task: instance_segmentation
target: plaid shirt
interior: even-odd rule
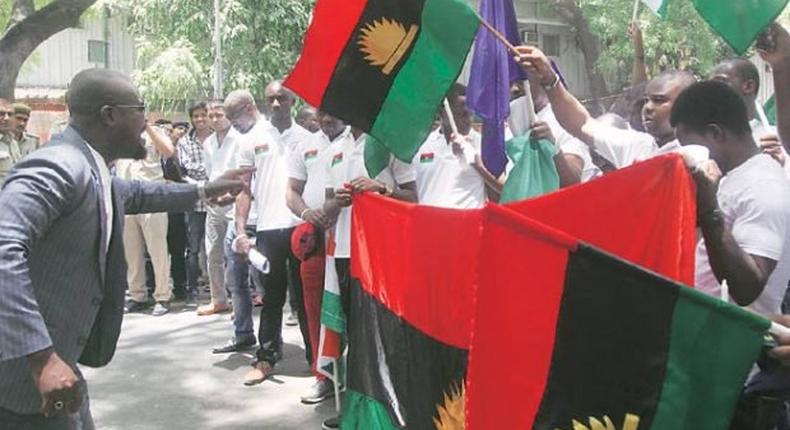
[[[191,132],[179,140],[176,146],[178,161],[182,171],[182,176],[184,180],[190,183],[199,183],[208,181],[208,177],[206,171],[204,149],[201,143],[196,140],[194,131]],[[199,212],[205,212],[207,207],[205,202],[197,201],[194,211]]]

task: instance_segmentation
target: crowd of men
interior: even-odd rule
[[[392,157],[384,170],[372,178],[365,166],[366,133],[308,105],[297,110],[298,100],[278,79],[270,83],[258,100],[247,90],[232,91],[223,101],[200,102],[189,108],[189,123],[159,122],[138,127],[121,127],[127,109],[144,116],[145,105],[126,78],[94,72],[79,74],[69,94],[70,125],[39,151],[39,140],[25,131],[30,108],[0,101],[0,206],[0,230],[16,222],[41,223],[18,231],[37,239],[53,234],[75,206],[70,200],[45,199],[39,203],[29,190],[46,194],[44,184],[58,195],[81,200],[71,190],[85,179],[79,175],[62,178],[51,171],[70,170],[76,161],[38,164],[68,140],[84,141],[105,159],[85,157],[100,184],[151,184],[151,188],[127,194],[125,218],[113,225],[113,195],[97,196],[110,228],[122,227],[122,241],[112,241],[105,232],[94,239],[108,248],[97,250],[100,261],[122,242],[128,289],[127,312],[139,312],[153,305],[152,316],[166,315],[173,300],[198,305],[203,271],[207,275],[210,299],[195,311],[201,316],[233,311],[233,336],[212,351],[219,354],[256,348],[255,358],[242,383],[255,386],[271,376],[282,357],[283,310],[288,297],[305,344],[305,357],[317,380],[301,402],[314,405],[335,395],[334,383],[316,370],[327,248],[331,248],[343,299],[350,285],[351,219],[354,193],[372,192],[403,201],[455,209],[475,209],[499,198],[508,172],[495,178],[481,160],[481,137],[465,104],[465,88],[457,83],[447,95],[454,122],[443,112],[410,164]],[[626,112],[595,117],[565,87],[546,56],[538,48],[521,46],[516,60],[530,73],[529,90],[515,87],[510,132],[518,128],[520,97],[531,97],[537,120],[529,125],[533,138],[550,140],[556,147],[555,165],[563,187],[586,182],[654,156],[702,146],[710,156],[691,167],[697,185],[700,238],[697,251],[696,288],[771,317],[780,315],[790,276],[790,208],[787,154],[790,138],[790,35],[777,24],[769,29],[774,45],[759,52],[773,69],[779,117],[777,127],[761,122],[755,106],[761,78],[754,64],[742,58],[724,60],[702,81],[687,71],[668,70],[648,80],[638,27],[631,27],[636,55],[634,86],[643,90]],[[80,351],[65,353],[54,333],[65,335],[42,302],[39,283],[51,277],[37,274],[35,239],[28,242],[0,232],[0,252],[12,252],[0,266],[0,381],[15,381],[13,387],[40,394],[40,402],[33,405],[0,393],[0,421],[36,416],[44,423],[63,415],[91,429],[86,396],[72,394],[82,382],[75,365],[90,339],[79,336]],[[770,401],[751,381],[777,376],[764,371],[751,378],[734,419],[733,428],[774,428],[786,419],[783,400]],[[76,374],[69,384],[46,383],[45,376],[53,355],[60,355]],[[113,139],[142,131],[142,143],[123,151],[112,149]],[[269,260],[265,271],[251,265],[248,256],[254,248]],[[11,372],[33,371],[35,385],[14,379]],[[89,86],[109,87],[119,98],[109,101]],[[4,327],[18,327],[36,334],[24,341]],[[178,191],[183,195],[177,203],[151,202]],[[787,346],[771,351],[775,358],[790,362]],[[260,304],[260,319],[256,334],[252,310]],[[38,325],[16,322],[21,318],[38,318]],[[337,417],[325,422],[325,428],[337,428]]]

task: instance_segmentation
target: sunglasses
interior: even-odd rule
[[[129,109],[132,109],[136,110],[141,113],[145,113],[146,111],[146,106],[143,102],[143,104],[132,105],[122,104],[112,105],[113,107]]]

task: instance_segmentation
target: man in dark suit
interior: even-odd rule
[[[72,81],[68,97],[71,118],[69,127],[45,146],[20,162],[7,177],[0,194],[0,385],[0,429],[93,429],[85,385],[76,363],[96,367],[106,365],[113,356],[121,326],[127,269],[122,241],[124,216],[128,214],[189,210],[199,198],[217,203],[229,202],[246,186],[240,178],[244,172],[235,171],[205,185],[126,181],[110,177],[107,165],[120,158],[139,158],[146,155],[141,136],[146,123],[144,102],[129,78],[119,73],[102,69],[91,69],[79,73]]]

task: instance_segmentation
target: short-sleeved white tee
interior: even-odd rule
[[[559,123],[550,105],[548,105],[542,109],[536,115],[538,120],[546,123],[550,128],[555,139],[556,145],[563,153],[568,154],[575,155],[582,159],[583,163],[581,181],[585,182],[602,175],[601,170],[593,163],[588,146],[568,133]]]
[[[280,133],[267,121],[259,119],[253,128],[239,138],[238,166],[242,167],[253,166],[257,169],[254,175],[253,204],[256,205],[258,214],[257,231],[263,231],[290,228],[297,225],[302,221],[291,212],[286,203],[287,178],[286,165],[290,150],[284,141],[280,138]]]
[[[325,177],[326,169],[323,163],[326,151],[331,142],[324,132],[318,131],[309,138],[301,141],[290,154],[287,172],[289,178],[306,182],[302,196],[304,201],[308,208],[315,209],[322,208],[325,200]]]
[[[451,146],[446,140],[445,136],[437,130],[431,133],[420,148],[412,161],[416,174],[417,191],[420,204],[440,207],[462,209],[473,209],[483,207],[486,201],[485,182],[481,176],[470,163],[474,161],[474,157],[480,155],[481,137],[476,131],[472,130],[467,139],[468,145],[464,150],[464,154],[459,156],[454,153]]]
[[[790,183],[780,165],[768,155],[760,154],[753,157],[727,174],[721,181],[717,195],[725,224],[730,227],[736,242],[746,253],[771,259],[778,262],[762,293],[749,308],[764,315],[780,313],[780,309],[790,277],[790,247],[784,245],[790,242]],[[721,287],[710,266],[704,240],[700,239],[697,249],[695,285],[700,290],[717,297],[721,297]]]
[[[649,134],[633,130],[624,130],[593,120],[586,125],[588,133],[592,135],[594,142],[594,147],[597,152],[619,169],[650,158],[660,153],[654,137]],[[665,145],[661,152],[670,150],[679,145],[675,142]]]
[[[369,177],[364,164],[364,143],[367,137],[363,134],[359,139],[355,139],[348,128],[342,138],[338,138],[327,148],[325,156],[326,178],[326,188],[335,189],[341,188],[352,180],[361,177]],[[416,175],[414,167],[391,156],[388,166],[374,179],[392,186],[402,185],[416,180]],[[341,209],[335,228],[335,258],[350,258],[351,216],[351,207]]]

